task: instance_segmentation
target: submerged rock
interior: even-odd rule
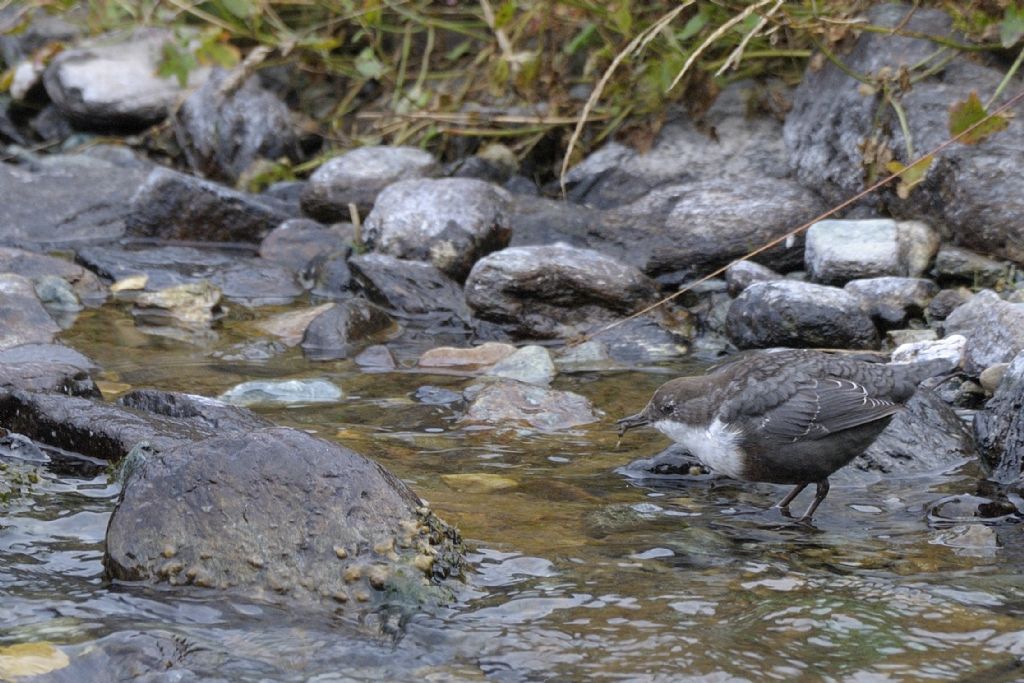
[[[861,308],[859,298],[839,288],[787,280],[752,284],[733,301],[727,316],[726,329],[731,341],[741,349],[774,347],[773,346],[877,349],[879,342],[878,333],[870,318]]]
[[[476,179],[449,178],[403,180],[390,185],[380,194],[364,225],[362,238],[371,249],[400,258],[430,262],[447,275],[461,281],[480,257],[507,245],[511,235],[510,218],[510,195],[500,188]]]
[[[142,324],[155,326],[178,325],[196,329],[208,327],[222,312],[219,305],[221,294],[219,288],[205,281],[200,281],[173,286],[161,290],[141,293],[135,299],[135,305],[132,310],[133,316]]]
[[[307,357],[313,360],[335,360],[348,358],[361,348],[390,337],[397,333],[399,329],[395,322],[382,310],[362,299],[351,299],[331,306],[311,321],[302,339],[301,346]]]
[[[548,386],[556,375],[556,368],[547,349],[536,345],[529,345],[521,348],[509,356],[503,359],[487,370],[486,375],[503,378],[540,386]]]
[[[459,370],[466,369],[470,370],[492,366],[515,353],[517,348],[512,345],[498,342],[486,342],[478,346],[466,348],[448,347],[435,347],[424,352],[417,361],[417,366],[425,368],[447,368]]]
[[[122,497],[109,520],[104,563],[108,575],[118,579],[242,590],[266,598],[279,596],[340,604],[379,603],[389,599],[412,607],[418,598],[446,596],[430,588],[447,576],[460,574],[463,561],[459,534],[432,515],[402,482],[375,463],[346,448],[291,429],[267,428],[211,438],[144,456],[125,481]]]
[[[334,403],[340,401],[344,394],[338,386],[326,380],[314,379],[297,379],[293,380],[258,380],[243,382],[222,393],[217,400],[235,405],[244,406],[276,404],[293,405],[297,404]]]
[[[466,282],[466,300],[478,317],[501,324],[524,336],[538,338],[567,338],[602,322],[609,322],[633,311],[654,299],[656,292],[655,284],[637,269],[596,251],[558,244],[549,246],[516,247],[505,249],[483,258],[475,265]]]
[[[326,161],[311,175],[301,197],[303,211],[309,215],[324,221],[351,220],[349,204],[354,204],[360,215],[365,216],[371,211],[378,195],[388,186],[401,180],[434,176],[440,171],[439,166],[431,154],[420,149],[411,147],[365,146],[347,151]]]
[[[553,390],[509,380],[500,380],[466,390],[467,398],[470,402],[466,412],[459,421],[463,423],[485,423],[501,428],[510,428],[527,426],[545,432],[562,430],[595,422],[599,418],[587,398],[571,392]]]

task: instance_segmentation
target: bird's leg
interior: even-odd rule
[[[790,517],[789,506],[792,501],[804,490],[808,484],[806,483],[802,483],[794,486],[792,490],[776,505],[784,516]]]
[[[815,497],[805,513],[798,521],[801,522],[810,522],[811,518],[818,507],[826,497],[830,489],[830,485],[827,478],[816,483],[816,490]]]

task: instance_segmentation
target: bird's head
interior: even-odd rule
[[[657,390],[645,408],[640,412],[617,421],[620,438],[628,430],[654,423],[671,416],[675,419],[695,424],[709,419],[709,405],[707,399],[710,378],[706,376],[695,376],[678,378],[665,383]]]

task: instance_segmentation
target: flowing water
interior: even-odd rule
[[[816,517],[816,531],[787,525],[769,509],[785,489],[701,476],[630,480],[614,470],[667,445],[657,433],[632,432],[618,448],[612,420],[639,409],[668,374],[696,371],[688,365],[559,376],[554,387],[581,393],[607,414],[600,423],[559,434],[461,427],[452,408],[418,402],[411,395],[424,384],[459,391],[471,378],[411,372],[363,373],[351,362],[309,363],[293,350],[265,361],[226,360],[246,335],[245,323],[232,323],[203,347],[141,333],[122,309],[110,306],[83,314],[63,339],[100,363],[106,393],[145,385],[214,396],[244,379],[322,377],[338,383],[347,395],[336,405],[262,411],[273,420],[336,440],[376,459],[403,478],[470,542],[474,568],[454,605],[394,622],[354,619],[330,612],[262,604],[199,589],[153,589],[103,582],[101,561],[105,526],[118,492],[100,463],[55,459],[26,494],[0,508],[0,668],[11,644],[44,643],[73,664],[50,674],[54,680],[108,680],[112,673],[178,681],[175,665],[185,666],[204,680],[448,681],[1015,680],[1024,675],[1024,552],[1020,525],[929,524],[929,506],[947,495],[974,492],[980,474],[973,463],[951,472],[911,478],[840,479]]]

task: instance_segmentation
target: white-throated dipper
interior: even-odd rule
[[[629,429],[649,424],[684,447],[711,471],[742,480],[795,485],[778,505],[788,517],[790,503],[809,483],[816,483],[816,495],[800,521],[808,522],[829,491],[828,477],[867,450],[924,379],[948,372],[955,364],[944,358],[908,364],[890,364],[811,350],[783,349],[750,353],[716,367],[707,375],[673,379],[661,386],[641,413],[618,420],[620,435]]]

